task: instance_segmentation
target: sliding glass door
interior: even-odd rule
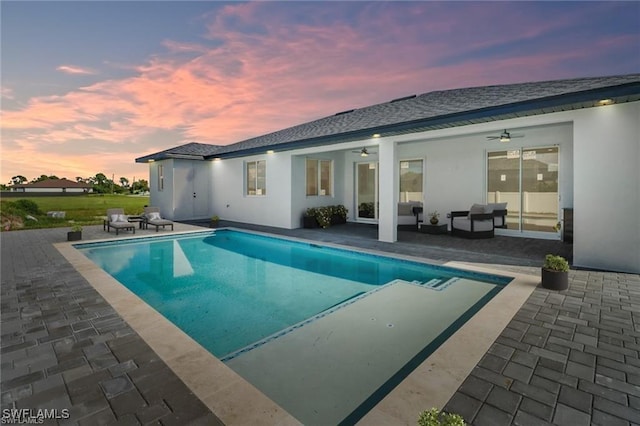
[[[559,156],[557,147],[546,147],[542,148],[527,148],[512,150],[489,152],[487,156],[487,202],[492,203],[507,202],[508,215],[507,220],[507,229],[515,230],[523,232],[556,232],[555,227],[559,221],[559,210],[558,205],[559,197],[558,186]]]

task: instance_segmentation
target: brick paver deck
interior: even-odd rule
[[[221,423],[58,252],[51,244],[65,240],[66,229],[2,232],[1,251],[1,363],[2,409],[69,409],[70,417],[59,424],[200,424],[213,425]],[[470,424],[485,425],[575,425],[586,424],[619,425],[640,424],[640,275],[571,270],[569,291],[551,292],[538,287],[446,406],[446,410],[461,413]],[[353,233],[294,230],[284,233],[380,250],[425,257],[439,261],[451,260],[490,263],[495,267],[533,272],[541,254],[521,243],[519,258],[510,246],[508,253],[490,255],[484,246],[477,252],[451,247],[424,246],[426,241],[404,236],[400,243],[389,245]],[[84,230],[85,239],[108,237],[100,227],[89,227]]]

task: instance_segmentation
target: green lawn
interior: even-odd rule
[[[149,205],[149,196],[112,195],[97,195],[40,197],[6,198],[0,199],[0,210],[2,214],[2,229],[10,218],[12,222],[21,218],[25,229],[61,227],[69,226],[73,223],[82,225],[101,224],[108,208],[124,208],[125,214],[141,214],[145,205]],[[35,214],[16,209],[14,202],[22,199],[30,200],[37,204],[39,213]],[[47,211],[65,211],[66,215],[64,219],[46,217]],[[35,217],[37,221],[25,219],[27,213]],[[19,229],[19,226],[12,226],[12,229]]]

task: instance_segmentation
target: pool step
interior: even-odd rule
[[[416,280],[412,282],[412,284],[420,286],[424,288],[432,289],[433,290],[440,291],[444,290],[460,278],[454,277],[447,280],[439,279],[435,278],[429,281],[425,282],[421,282]]]

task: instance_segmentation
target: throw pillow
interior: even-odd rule
[[[150,220],[157,220],[161,219],[160,213],[158,212],[152,212],[148,214],[149,221]]]
[[[470,219],[472,214],[484,214],[487,207],[486,205],[476,204],[474,204],[470,207],[468,217]]]

